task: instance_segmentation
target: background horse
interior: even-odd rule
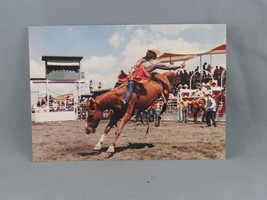
[[[223,92],[221,92],[215,96],[214,99],[216,103],[216,111],[217,111],[221,101],[224,103],[226,102],[226,94]]]
[[[206,102],[204,98],[198,98],[200,99],[196,99],[191,102],[192,106],[193,115],[194,119],[194,123],[197,123],[197,117],[199,116],[201,109],[204,113],[205,112],[205,108]],[[217,111],[221,101],[225,102],[226,98],[226,94],[224,93],[221,93],[217,94],[214,98],[214,99],[216,103],[216,113]]]
[[[198,98],[200,99],[195,99],[191,102],[192,108],[191,106],[192,110],[194,119],[194,123],[197,123],[197,118],[199,114],[199,113],[202,109],[203,112],[205,112],[205,108],[206,102],[204,98]]]
[[[171,90],[171,85],[175,80],[177,76],[174,72],[166,72],[162,74],[155,74],[151,81],[148,82],[141,85],[137,85],[137,89],[139,87],[139,92],[134,91],[127,107],[122,107],[120,101],[123,97],[124,93],[127,88],[128,82],[124,83],[118,87],[111,90],[101,95],[95,99],[90,99],[86,102],[85,106],[88,110],[88,114],[86,130],[87,134],[95,132],[97,127],[99,123],[102,118],[103,111],[111,108],[114,112],[111,116],[110,121],[105,130],[94,149],[95,150],[99,150],[103,147],[101,145],[104,141],[105,136],[116,123],[121,119],[121,121],[118,126],[115,133],[115,137],[113,141],[108,150],[108,152],[115,152],[114,148],[117,142],[117,140],[124,127],[131,117],[136,114],[144,111],[155,102],[158,98],[162,96],[164,100],[164,105],[161,112],[158,121],[158,125],[163,113],[166,110],[168,97]]]
[[[220,107],[220,102],[223,102],[223,104],[219,114],[219,117],[222,117],[224,112],[225,112],[226,108],[226,93],[222,92],[221,92],[215,96],[214,99],[216,103],[216,114],[218,110],[219,105]]]

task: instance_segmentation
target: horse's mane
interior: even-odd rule
[[[162,74],[165,75],[168,79],[170,81],[171,85],[173,84],[177,77],[177,74],[173,72],[169,71]]]

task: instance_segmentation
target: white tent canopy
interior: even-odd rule
[[[220,54],[225,54],[226,52],[226,44],[223,44],[216,47],[204,52],[188,54],[183,54],[167,53],[167,52],[162,54],[159,58],[160,62],[166,63],[167,62],[185,61],[190,60],[199,56],[205,55]]]

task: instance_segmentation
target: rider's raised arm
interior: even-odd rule
[[[165,70],[175,70],[180,68],[184,68],[185,66],[185,64],[177,65],[171,65],[159,62],[160,61],[156,61],[155,64],[155,68]]]

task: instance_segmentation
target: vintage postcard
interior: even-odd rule
[[[226,135],[226,24],[160,24],[158,25],[125,25],[57,26],[29,27],[29,45],[32,129],[33,161],[99,160],[167,160],[202,159],[225,159]]]

